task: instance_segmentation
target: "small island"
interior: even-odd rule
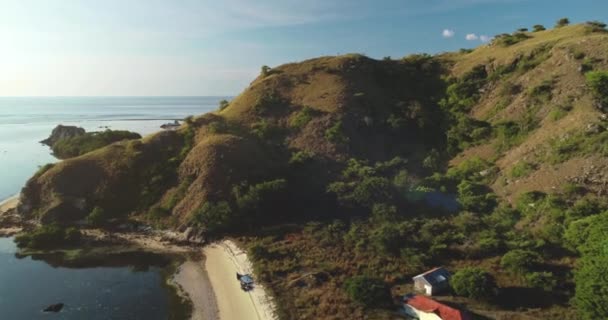
[[[54,155],[60,159],[65,159],[79,156],[108,145],[115,142],[126,140],[140,139],[141,135],[133,132],[122,130],[114,130],[106,129],[105,131],[93,132],[86,132],[83,128],[72,126],[68,126],[58,125],[47,139],[41,141],[41,143],[50,146]]]

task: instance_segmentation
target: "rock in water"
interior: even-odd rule
[[[62,310],[64,306],[64,304],[62,303],[56,303],[58,304],[54,304],[50,305],[43,309],[43,312],[52,312],[56,313]]]
[[[57,125],[53,130],[51,134],[47,139],[40,141],[42,143],[49,146],[53,146],[56,142],[62,139],[67,138],[84,135],[86,133],[85,129],[79,127],[73,126],[69,126]]]

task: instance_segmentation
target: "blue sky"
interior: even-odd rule
[[[0,51],[0,96],[231,95],[239,93],[258,74],[261,65],[271,66],[318,56],[358,52],[376,58],[387,56],[398,57],[421,52],[434,53],[481,45],[487,37],[540,23],[550,28],[559,17],[568,17],[574,22],[593,20],[608,21],[608,0],[306,0],[53,0],[0,0],[0,39],[3,45]]]

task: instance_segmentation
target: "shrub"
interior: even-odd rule
[[[546,28],[542,25],[538,24],[533,26],[533,32],[538,32],[546,30]]]
[[[262,119],[261,121],[253,124],[252,129],[252,133],[257,137],[262,140],[271,140],[280,138],[283,132],[281,128],[272,122],[266,119]]]
[[[479,157],[475,156],[467,159],[456,166],[451,168],[447,170],[446,176],[451,179],[459,182],[463,180],[480,181],[484,180],[484,176],[480,173],[491,168],[492,164],[485,160]]]
[[[358,276],[348,279],[345,283],[345,290],[349,297],[354,301],[366,307],[370,307],[385,306],[391,302],[391,295],[388,286],[380,279],[363,276]]]
[[[269,66],[265,65],[264,64],[261,68],[261,74],[264,78],[265,77],[271,74],[271,70],[272,70]]]
[[[500,265],[504,269],[515,274],[522,275],[534,268],[540,263],[541,259],[539,255],[535,252],[529,250],[519,249],[515,249],[506,253],[501,259]]]
[[[570,24],[570,20],[567,18],[562,18],[557,21],[555,26],[556,28],[560,28],[566,26]]]
[[[560,105],[556,106],[551,110],[549,114],[549,118],[553,121],[557,121],[565,117],[573,108],[571,105],[567,104],[568,105]]]
[[[557,281],[554,276],[552,272],[532,272],[525,275],[525,280],[528,286],[535,288],[541,289],[545,291],[550,292],[556,287]]]
[[[441,158],[439,153],[436,149],[432,149],[428,154],[423,161],[423,167],[427,169],[432,171],[436,171],[440,168],[441,162]]]
[[[259,116],[267,116],[274,112],[279,111],[279,108],[283,105],[283,101],[281,97],[277,93],[273,92],[265,92],[256,98],[255,103],[252,108],[254,113]]]
[[[41,176],[53,167],[56,164],[50,163],[48,163],[42,166],[39,166],[39,168],[34,175],[35,177],[39,177]]]
[[[506,34],[497,36],[494,40],[493,43],[499,45],[503,47],[507,47],[513,45],[530,38],[530,36],[525,33],[521,32],[517,32],[513,34]]]
[[[56,247],[77,245],[83,235],[76,228],[67,228],[54,224],[49,225],[43,225],[29,232],[21,234],[15,237],[15,241],[18,247],[22,248],[41,249],[47,249]]]
[[[88,223],[94,226],[98,226],[104,224],[109,218],[109,216],[103,208],[99,207],[95,207],[87,217],[86,219]]]
[[[458,295],[476,299],[489,299],[496,293],[496,285],[492,276],[483,269],[475,267],[468,267],[459,270],[454,274],[450,280],[450,283],[454,291]]]
[[[540,203],[546,200],[548,196],[545,193],[537,191],[527,192],[522,194],[517,198],[516,205],[517,209],[524,215],[527,215],[535,212]]]
[[[527,176],[536,169],[535,165],[531,163],[524,161],[520,161],[511,169],[510,176],[514,178],[519,178]]]
[[[586,77],[587,85],[590,89],[595,99],[598,104],[600,109],[608,108],[608,71],[594,71],[586,73]]]
[[[585,23],[585,29],[587,33],[600,32],[606,32],[606,24],[602,22],[598,21],[589,21]]]
[[[483,213],[488,213],[492,211],[497,204],[496,197],[486,185],[463,180],[458,186],[458,201],[464,210],[465,210]]]
[[[325,132],[325,138],[329,141],[338,144],[348,143],[349,139],[343,132],[342,120],[339,121],[336,121],[332,127],[328,128]]]
[[[151,219],[156,221],[161,220],[171,215],[171,211],[168,209],[164,207],[160,206],[152,206],[148,212],[148,217]]]
[[[530,89],[528,93],[531,98],[539,102],[545,102],[551,99],[554,82],[553,80],[543,80],[539,85],[534,87]]]
[[[292,154],[289,161],[290,166],[291,165],[301,165],[306,163],[314,159],[315,155],[315,154],[310,152],[304,151],[298,151],[293,153]]]
[[[599,255],[585,256],[578,261],[578,267],[574,274],[574,278],[576,286],[573,302],[582,318],[586,320],[604,319],[608,319],[608,304],[605,303],[608,301],[608,279],[605,274],[608,274],[608,254]]]
[[[239,210],[239,215],[244,219],[253,223],[258,223],[257,219],[265,218],[280,209],[278,204],[285,198],[285,192],[287,188],[287,181],[284,179],[275,179],[248,186],[246,185],[238,186],[233,189],[233,194],[235,197],[236,203]]]
[[[292,117],[290,121],[290,125],[295,128],[300,128],[304,127],[307,123],[311,121],[315,115],[315,110],[309,107],[303,107],[300,111],[296,112]]]
[[[219,110],[221,111],[225,109],[229,106],[229,102],[226,100],[224,99],[219,102]]]
[[[238,222],[228,203],[224,201],[216,203],[207,202],[194,214],[193,221],[197,226],[205,228],[205,230],[211,234],[216,234],[229,229],[234,226],[234,224]]]

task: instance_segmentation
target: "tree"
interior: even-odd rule
[[[585,23],[585,27],[587,32],[605,32],[606,30],[606,26],[608,26],[604,23],[599,21],[589,21]]]
[[[521,28],[517,29],[517,32],[528,32],[529,31],[528,28]]]
[[[206,228],[206,231],[213,233],[224,231],[234,225],[236,221],[231,209],[228,203],[224,201],[216,203],[207,202],[197,211],[193,217],[195,223],[202,227]]]
[[[388,286],[380,279],[363,276],[357,276],[347,280],[345,284],[345,290],[349,297],[354,301],[366,307],[379,306],[384,306],[391,302],[390,292]]]
[[[221,111],[225,109],[229,106],[229,102],[226,100],[224,99],[219,102],[219,110]]]
[[[263,65],[261,68],[261,75],[264,76],[264,77],[269,75],[272,69],[268,66],[267,65]]]
[[[492,297],[496,292],[496,285],[494,279],[491,274],[480,268],[474,267],[467,267],[457,271],[450,280],[451,285],[455,293],[458,295],[476,299]]]
[[[100,207],[95,207],[87,217],[86,219],[88,223],[94,226],[98,226],[106,222],[108,218],[104,209]]]
[[[567,18],[562,18],[558,20],[555,27],[558,28],[566,26],[570,24],[570,20]]]
[[[573,301],[582,318],[587,320],[604,319],[608,319],[608,286],[608,277],[605,276],[608,274],[608,255],[604,254],[595,256],[585,256],[579,260],[577,269],[574,276],[576,286],[575,291],[575,295]]]
[[[522,275],[538,265],[541,260],[540,256],[535,252],[528,250],[519,249],[515,249],[506,253],[502,258],[500,263],[502,268],[506,270],[515,274]]]
[[[440,156],[439,152],[435,149],[432,149],[427,156],[423,161],[423,167],[430,170],[434,172],[438,170],[440,166]]]
[[[608,233],[608,211],[600,214],[594,215],[581,219],[575,221],[570,224],[566,233],[566,237],[570,240],[571,245],[577,249],[582,255],[578,262],[574,275],[576,287],[573,301],[583,319],[608,319],[608,286],[608,246],[608,241],[606,237]]]
[[[533,26],[533,32],[538,32],[546,30],[546,28],[542,25],[538,24]]]
[[[463,180],[458,186],[458,201],[464,210],[472,211],[482,213],[492,212],[497,203],[494,194],[490,192],[488,187],[482,184],[471,182],[467,180]]]

